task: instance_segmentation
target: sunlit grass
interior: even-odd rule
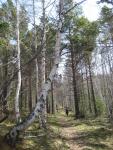
[[[82,120],[74,120],[74,118],[70,114],[68,118],[63,111],[54,115],[48,115],[48,119],[47,130],[39,129],[39,125],[38,122],[33,123],[30,127],[21,134],[20,138],[22,138],[18,142],[16,148],[16,150],[27,150],[25,149],[32,150],[69,150],[70,148],[70,142],[74,145],[74,144],[79,146],[83,150],[113,150],[113,129],[107,118],[101,118]],[[3,141],[3,137],[9,130],[9,129],[15,124],[8,121],[4,122],[5,123],[0,124],[0,128],[1,132],[0,142],[2,149],[3,150],[10,150],[10,146],[9,148]]]

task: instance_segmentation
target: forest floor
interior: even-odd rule
[[[107,118],[100,118],[84,120],[74,120],[72,116],[66,117],[64,113],[58,113],[60,114],[52,115],[48,116],[48,129],[45,131],[41,129],[39,129],[38,123],[37,121],[25,131],[21,134],[20,139],[17,144],[16,148],[13,149],[15,150],[113,150],[113,128],[112,126],[109,122]],[[3,135],[7,133],[8,131],[14,124],[7,121],[1,124],[0,125],[0,130],[1,134],[0,139],[0,149],[3,150],[14,150],[8,146],[3,142]]]

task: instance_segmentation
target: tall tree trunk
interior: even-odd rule
[[[103,94],[106,94],[106,102],[109,115],[110,120],[112,117],[112,91],[109,84],[109,79],[107,71],[107,66],[105,61],[104,59],[104,66],[102,62],[102,68],[104,80],[105,86],[105,92],[107,92]],[[105,59],[103,55],[102,58],[103,59],[104,58]]]
[[[28,94],[27,95],[28,91],[26,88],[24,96],[25,101],[24,102],[25,112],[27,110],[27,106]],[[24,86],[27,87],[28,87],[28,83],[27,82],[28,78],[25,78]]]
[[[47,113],[50,113],[50,109],[49,104],[48,97],[47,95],[46,102],[46,107]]]
[[[21,86],[21,77],[20,62],[20,38],[19,23],[19,0],[16,1],[16,6],[17,20],[17,62],[18,76],[17,87],[16,91],[15,106],[16,119],[18,123],[20,121],[20,117],[19,102],[19,97]]]
[[[80,89],[81,96],[82,104],[82,115],[81,113],[82,117],[81,115],[82,118],[84,116],[85,118],[85,111],[86,109],[84,105],[86,104],[84,103],[86,99],[85,92],[84,79],[83,72],[82,71],[82,67],[81,69],[81,79],[82,77],[81,81],[82,83]]]
[[[87,88],[88,99],[89,107],[89,112],[92,113],[91,102],[90,91],[88,79],[88,72],[86,64],[85,66],[86,72],[86,76]]]
[[[92,78],[91,67],[89,59],[89,56],[88,59],[88,63],[89,71],[90,83],[91,87],[92,99],[93,104],[94,108],[95,117],[97,117],[98,114],[97,113],[96,101],[94,91],[93,83]]]
[[[33,13],[34,27],[34,41],[35,51],[37,54],[37,39],[36,30],[36,26],[35,13],[35,0],[33,0]],[[38,91],[39,77],[38,76],[39,74],[38,61],[36,57],[35,61],[36,73],[36,102],[37,102],[39,90]]]
[[[22,111],[23,105],[23,85],[21,81],[21,85],[20,96],[20,111]]]
[[[113,104],[113,78],[112,74],[113,76],[112,66],[110,58],[110,55],[108,53],[108,63],[110,75],[110,86],[111,96],[111,100]]]
[[[110,98],[107,96],[109,95],[108,88],[108,84],[106,80],[104,68],[103,57],[101,53],[101,57],[102,71],[103,79],[103,83],[102,87],[103,87],[102,95],[105,101],[108,113],[108,115],[111,119],[110,106]]]
[[[9,114],[8,110],[7,109],[7,95],[8,97],[7,92],[8,94],[7,90],[8,92],[7,86],[4,86],[1,100],[2,104],[2,108],[3,106],[2,110],[5,115],[1,120],[0,118],[0,123],[1,123],[7,119]],[[2,80],[4,81],[7,80],[8,74],[8,67],[7,62],[8,64],[8,60],[7,49],[3,60],[3,76]]]
[[[54,101],[53,88],[53,81],[51,84],[51,101],[52,105],[51,103],[52,107],[52,114],[56,113],[55,112],[54,107]]]
[[[75,112],[75,117],[77,120],[80,116],[79,103],[79,101],[77,93],[77,85],[76,81],[75,68],[74,61],[75,63],[74,58],[73,45],[71,48],[71,61],[72,67],[71,65],[72,69],[72,72],[73,84],[74,98]],[[72,44],[72,43],[71,42],[71,44]]]
[[[41,90],[44,90],[42,88],[45,82],[45,59],[46,45],[46,27],[45,14],[45,0],[42,0],[42,7],[43,11],[42,22],[42,37],[41,41],[43,46],[41,53]]]
[[[60,0],[59,3],[59,8],[60,6],[59,13],[59,17],[58,28],[56,36],[55,54],[55,58],[53,67],[48,78],[43,87],[43,91],[41,92],[37,102],[36,106],[31,114],[21,123],[12,128],[6,136],[6,138],[5,138],[8,144],[9,143],[10,145],[14,145],[19,134],[19,132],[23,130],[29,126],[33,123],[37,116],[41,116],[42,126],[45,127],[45,123],[43,118],[43,114],[45,109],[45,104],[46,98],[51,87],[51,83],[53,80],[60,61],[60,56],[61,40],[61,33],[62,23],[62,19],[63,15],[62,17],[63,5],[63,0]]]
[[[29,79],[29,109],[31,113],[32,111],[32,80],[31,71],[30,69],[29,75],[28,79],[29,77],[28,81]]]
[[[45,15],[45,0],[42,0],[42,10],[43,10],[42,14],[43,12],[42,17],[42,37],[41,41],[43,46],[41,47],[43,47],[41,53],[41,91],[43,91],[43,86],[45,82],[45,73],[46,75],[45,66],[45,59],[46,45],[46,22],[45,18],[46,20]],[[46,106],[46,100],[45,103],[45,120],[46,118],[46,111],[47,113]]]
[[[51,87],[51,92],[50,96],[51,94],[50,107],[51,113],[54,114],[55,113],[54,106],[54,99],[53,88],[54,84],[53,86],[53,82],[52,80]],[[51,60],[50,60],[50,71],[52,68],[53,61]]]

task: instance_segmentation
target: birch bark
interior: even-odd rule
[[[33,13],[34,27],[34,38],[35,50],[36,54],[37,52],[37,39],[36,30],[36,26],[35,13],[35,0],[33,0]],[[39,81],[38,72],[39,74],[38,61],[36,57],[35,61],[36,73],[36,100],[37,102],[38,94],[38,85]]]
[[[43,9],[42,16],[42,36],[41,34],[42,38],[41,40],[43,41],[41,41],[43,46],[41,53],[41,91],[45,90],[43,88],[43,86],[45,82],[45,59],[46,45],[46,22],[45,18],[46,20],[45,15],[45,0],[42,0],[42,11]],[[46,99],[45,102],[45,108],[43,114],[43,118],[45,121],[46,123]],[[40,128],[42,126],[40,118],[41,120],[41,117],[39,116]]]
[[[22,131],[32,124],[37,116],[40,116],[41,118],[42,123],[43,127],[46,127],[45,124],[44,120],[42,116],[43,116],[43,110],[44,112],[46,98],[48,94],[48,92],[51,87],[51,82],[52,82],[59,64],[60,60],[60,56],[61,40],[61,32],[62,24],[62,20],[63,14],[62,16],[63,6],[63,0],[59,0],[59,14],[58,29],[56,35],[55,53],[55,58],[53,67],[48,78],[43,86],[43,89],[38,98],[38,102],[37,102],[36,106],[33,111],[26,119],[27,120],[25,120],[19,124],[13,127],[10,131],[6,136],[5,138],[7,143],[13,146],[15,144],[18,137],[20,131]]]
[[[43,48],[41,54],[42,59],[41,62],[41,90],[44,90],[42,89],[44,82],[45,84],[45,59],[46,45],[46,27],[45,14],[45,0],[42,0],[42,7],[43,11],[42,22],[42,28],[43,26],[42,31],[42,40]]]
[[[19,23],[19,0],[16,1],[16,6],[17,20],[17,62],[18,76],[17,87],[16,92],[15,103],[15,107],[16,119],[18,123],[20,121],[20,117],[19,102],[19,96],[21,88],[21,76],[20,61],[20,38]]]

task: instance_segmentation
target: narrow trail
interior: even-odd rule
[[[60,130],[60,135],[63,140],[64,140],[67,145],[69,150],[82,150],[81,146],[82,146],[80,142],[79,145],[76,141],[76,138],[78,138],[78,134],[73,125],[68,118],[69,117],[66,117],[62,115],[63,116],[59,116],[58,119]]]
[[[67,147],[63,149],[62,147],[60,150],[113,150],[113,140],[112,142],[113,134],[113,128],[111,124],[109,122],[107,118],[99,118],[88,120],[74,120],[73,117],[68,117],[64,115],[66,114],[60,114],[62,115],[57,115],[56,119],[59,129],[60,138]]]
[[[35,123],[31,126],[20,135],[20,141],[17,142],[16,149],[13,150],[16,150],[66,150],[113,150],[113,128],[112,124],[109,123],[108,118],[98,118],[82,120],[74,120],[72,116],[67,117],[64,113],[60,112],[54,115],[48,115],[48,130],[39,129],[39,127],[38,122],[33,122]],[[14,124],[8,123],[9,122],[4,123],[0,125],[1,136],[0,139],[0,146],[2,150],[12,150],[3,140],[4,135],[7,133]]]

